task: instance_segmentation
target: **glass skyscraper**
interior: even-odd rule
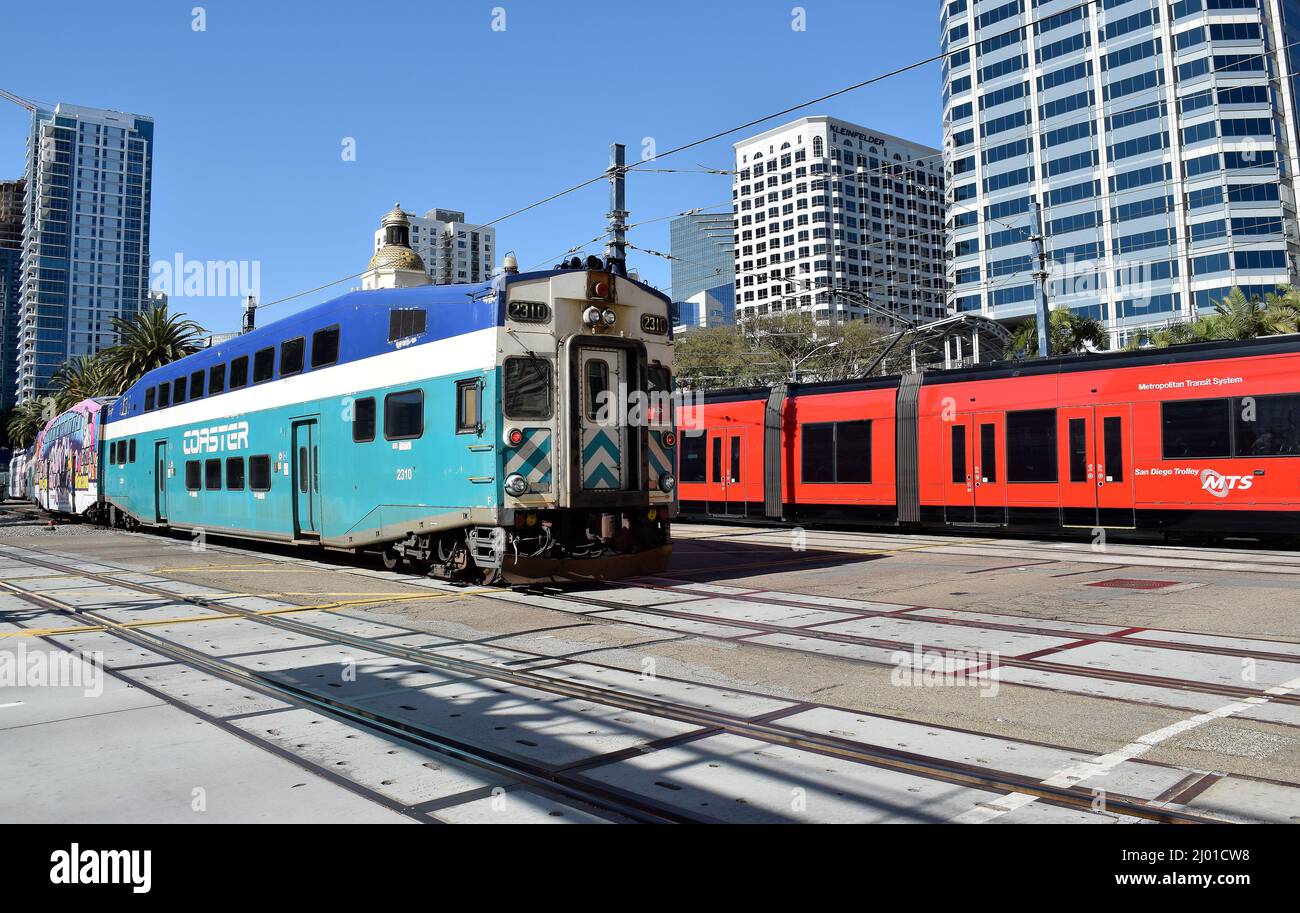
[[[680,326],[709,326],[734,322],[734,217],[731,212],[721,213],[697,213],[677,218],[670,223],[672,297]]]
[[[149,117],[61,104],[50,110],[38,107],[34,113],[28,147],[22,258],[23,287],[19,315],[17,397],[20,401],[49,391],[52,374],[71,357],[92,353],[115,343],[112,318],[137,312],[148,298],[150,205],[154,123]]]
[[[25,180],[20,179],[12,181],[0,181],[0,409],[9,409],[16,401],[16,376],[18,333],[18,314],[21,298],[21,266],[22,234]]]
[[[1005,319],[1034,314],[1033,214],[1036,200],[1048,255],[1049,303],[1101,319],[1120,345],[1137,329],[1191,318],[1235,287],[1260,295],[1292,280],[1297,271],[1295,180],[1297,169],[1296,94],[1291,63],[1300,8],[1295,0],[944,0],[941,7],[945,144],[949,309]]]

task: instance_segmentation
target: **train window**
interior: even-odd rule
[[[231,390],[242,388],[246,386],[248,382],[248,364],[249,360],[248,356],[241,356],[232,360],[230,364],[230,382],[229,386]]]
[[[1124,468],[1123,450],[1122,419],[1117,416],[1103,418],[1103,446],[1105,481],[1110,482],[1119,482],[1123,480]]]
[[[872,427],[869,419],[836,423],[835,428],[836,439],[835,454],[835,481],[843,483],[870,483],[872,479]]]
[[[706,474],[707,438],[705,433],[697,432],[684,432],[680,439],[681,449],[680,482],[685,483],[702,483],[706,481]]]
[[[1015,483],[1058,482],[1057,427],[1057,411],[1053,409],[1042,409],[1006,413],[1006,433],[1008,464],[1007,469],[1007,482]]]
[[[734,484],[740,482],[741,466],[741,440],[739,436],[732,436],[730,442],[730,455],[729,482]]]
[[[480,429],[480,404],[481,390],[478,380],[464,380],[457,383],[456,433],[478,433]]]
[[[266,455],[249,456],[248,464],[249,486],[252,491],[269,491],[271,487],[271,474],[270,457]]]
[[[199,460],[191,460],[186,462],[185,469],[186,488],[190,491],[198,491],[201,486],[201,466]]]
[[[1204,399],[1167,402],[1162,403],[1162,453],[1164,459],[1222,457],[1231,456],[1231,401],[1227,399]]]
[[[954,484],[964,484],[969,480],[966,441],[966,424],[953,424],[951,430],[951,479]]]
[[[222,468],[221,459],[206,459],[204,466],[204,486],[206,490],[221,490]]]
[[[236,491],[242,491],[245,486],[245,470],[244,457],[230,457],[225,460],[225,486],[227,490]]]
[[[182,376],[175,379],[174,383],[173,400],[177,404],[185,403],[187,391],[187,376]]]
[[[305,337],[298,337],[282,343],[280,351],[280,373],[281,377],[293,375],[299,373],[303,370],[305,354]]]
[[[1234,453],[1240,457],[1286,455],[1300,455],[1300,395],[1273,395],[1235,399],[1233,408],[1236,423]]]
[[[390,323],[388,340],[392,342],[424,333],[426,329],[426,311],[422,308],[403,308],[390,310]]]
[[[136,439],[133,438],[129,440],[128,451],[128,462],[133,464],[136,460]]]
[[[304,445],[298,447],[297,455],[298,457],[298,490],[303,493],[308,492],[309,469],[308,448]]]
[[[158,385],[157,407],[160,409],[170,406],[170,393],[171,387],[170,382],[165,382]]]
[[[1087,423],[1084,418],[1068,420],[1068,452],[1070,481],[1073,483],[1086,482],[1088,458],[1087,451]]]
[[[252,380],[254,385],[270,381],[274,375],[275,347],[267,347],[254,353],[253,372]]]
[[[712,473],[711,478],[713,483],[721,483],[722,479],[722,436],[714,436],[712,439]]]
[[[110,444],[109,453],[109,462],[112,464],[118,464],[118,444],[114,442]]]
[[[548,359],[528,357],[512,357],[506,359],[504,365],[504,411],[507,418],[543,420],[551,418],[552,412],[552,365]]]
[[[208,383],[209,395],[216,395],[221,393],[225,390],[226,370],[226,365],[223,363],[212,367],[209,371]]]
[[[204,397],[204,385],[206,377],[206,372],[202,370],[191,373],[190,380],[190,399],[193,400]]]
[[[597,420],[599,410],[602,404],[606,400],[609,389],[609,365],[602,360],[594,358],[587,362],[585,369],[586,397],[585,396],[587,418],[592,421]]]
[[[997,455],[996,424],[990,423],[980,424],[980,438],[981,458],[980,475],[983,482],[997,483]]]
[[[672,424],[674,420],[674,404],[672,400],[671,374],[667,368],[661,365],[654,364],[647,367],[647,391],[650,396],[647,419],[649,424]]]
[[[334,326],[316,331],[312,336],[311,359],[311,368],[316,369],[332,365],[337,362],[339,353],[340,327]]]
[[[353,410],[352,437],[353,442],[369,442],[374,440],[376,429],[376,401],[374,397],[365,397],[354,402]]]
[[[153,387],[149,387],[145,392],[144,403],[144,412],[154,411],[156,400],[156,389]]]
[[[422,390],[413,390],[389,394],[384,399],[384,425],[385,439],[390,441],[419,438],[423,434],[424,418],[424,394]]]

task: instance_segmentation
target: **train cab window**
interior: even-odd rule
[[[1042,409],[1006,413],[1007,480],[1010,483],[1058,482],[1057,425],[1057,409]]]
[[[1233,403],[1235,422],[1235,441],[1234,454],[1240,457],[1300,455],[1300,395],[1289,394],[1238,398]]]
[[[587,362],[585,369],[585,380],[586,394],[584,398],[586,406],[586,413],[589,420],[596,420],[602,403],[606,401],[609,390],[609,376],[607,363],[598,359],[593,359]]]
[[[647,366],[646,377],[647,392],[650,400],[647,419],[650,425],[664,424],[673,424],[675,407],[672,398],[671,374],[666,367],[656,364]]]
[[[209,395],[216,395],[224,392],[226,377],[226,365],[223,363],[212,367],[209,371],[208,380]]]
[[[303,370],[305,353],[305,337],[299,337],[282,342],[280,352],[280,373],[282,377],[297,374]]]
[[[465,433],[478,433],[481,426],[481,388],[478,380],[464,380],[457,383],[456,433],[460,434]]]
[[[965,424],[952,424],[951,429],[951,481],[955,484],[965,484],[968,480],[966,437],[967,428]]]
[[[353,405],[352,441],[358,443],[374,441],[376,430],[376,401],[374,397],[365,397],[355,401]]]
[[[1228,398],[1162,402],[1162,453],[1164,459],[1222,457],[1231,456],[1231,402]]]
[[[544,358],[522,357],[510,357],[504,361],[504,412],[507,418],[541,420],[549,419],[552,414],[552,366],[550,361]]]
[[[681,448],[680,479],[681,483],[702,483],[706,481],[707,437],[702,431],[691,432],[687,431],[683,433],[680,439]]]
[[[248,364],[249,360],[248,356],[241,356],[232,360],[230,364],[230,389],[233,390],[245,387],[248,382]]]
[[[424,394],[422,390],[413,390],[389,394],[384,399],[384,431],[386,440],[403,440],[422,437],[424,422]]]
[[[222,466],[221,459],[206,459],[204,466],[204,488],[207,490],[220,490],[222,479]]]
[[[245,468],[244,457],[230,457],[225,460],[225,489],[232,491],[243,491],[245,486]]]
[[[267,347],[254,353],[253,374],[252,381],[254,385],[270,381],[274,375],[275,351],[274,347]]]
[[[390,311],[390,321],[388,341],[392,342],[424,333],[426,329],[426,311],[422,308],[395,308]]]
[[[1123,450],[1122,420],[1120,416],[1112,416],[1103,418],[1103,449],[1105,482],[1123,482],[1124,467]]]
[[[171,401],[170,392],[171,394],[171,387],[170,382],[165,382],[158,385],[157,408],[161,409],[169,406]]]
[[[156,389],[153,387],[149,387],[145,392],[144,403],[144,411],[149,412],[154,410],[156,402]]]
[[[312,369],[320,368],[332,365],[337,362],[339,353],[340,327],[334,326],[316,331],[312,337],[310,365]]]
[[[188,378],[184,375],[175,379],[174,383],[173,400],[178,405],[186,401],[187,387],[187,382]]]
[[[270,457],[266,455],[249,456],[248,464],[249,486],[252,491],[269,491],[271,487],[271,474]]]
[[[980,438],[981,458],[980,473],[982,482],[997,483],[997,442],[996,438],[997,428],[996,424],[990,423],[980,424]]]
[[[201,466],[199,461],[195,460],[186,461],[185,468],[185,482],[187,490],[192,491],[198,491],[201,486]]]
[[[200,370],[192,373],[190,377],[190,389],[189,396],[191,400],[201,399],[204,395],[204,387],[206,376],[206,371]]]
[[[128,451],[128,463],[135,463],[136,459],[136,439],[133,438],[129,440]]]
[[[712,439],[712,470],[711,479],[713,483],[722,483],[722,436],[714,436]]]
[[[1069,419],[1068,428],[1068,453],[1070,481],[1074,483],[1087,482],[1087,423],[1084,418]]]

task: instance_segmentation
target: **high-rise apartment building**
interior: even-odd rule
[[[441,209],[431,209],[422,217],[406,214],[410,225],[410,246],[421,258],[434,284],[453,284],[479,282],[491,279],[494,270],[495,228],[467,223],[463,212]],[[374,239],[376,252],[384,245],[384,229],[375,231]]]
[[[1296,191],[1297,158],[1295,45],[1300,39],[1300,5],[1288,0],[946,0],[940,6],[945,153],[948,182],[949,305],[953,312],[978,312],[1003,321],[1035,312],[1032,246],[1035,203],[1039,209],[1049,264],[1049,302],[1101,320],[1120,345],[1142,328],[1191,318],[1236,286],[1251,294],[1263,294],[1297,276]]]
[[[52,374],[72,356],[91,354],[116,342],[111,318],[137,312],[148,297],[150,206],[154,122],[149,117],[59,103],[52,111],[39,107],[34,111],[28,146],[22,257],[22,289],[18,332],[17,397],[20,401],[49,391]]]
[[[942,316],[944,305],[943,231],[943,164],[941,151],[825,116],[803,118],[735,144],[737,174],[734,183],[736,314],[738,320],[788,311],[810,311],[820,321],[895,317],[922,322]]]
[[[14,181],[0,181],[0,409],[9,409],[16,401],[17,381],[18,316],[21,298],[21,270],[23,213],[26,181],[19,179]]]

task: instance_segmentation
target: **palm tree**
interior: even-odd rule
[[[55,389],[54,399],[57,411],[62,412],[76,403],[88,398],[110,395],[117,392],[115,379],[105,357],[101,354],[80,356],[71,359],[59,368],[52,378]]]
[[[6,429],[12,446],[18,448],[25,447],[32,443],[48,421],[58,414],[53,397],[36,397],[24,401],[15,406],[10,415]]]
[[[124,390],[149,371],[168,364],[197,350],[199,339],[204,330],[198,324],[182,315],[169,314],[167,304],[161,304],[141,311],[129,318],[114,317],[113,324],[119,340],[118,344],[102,352],[106,370],[112,378],[112,393]]]
[[[1080,354],[1107,348],[1109,338],[1105,328],[1096,320],[1063,307],[1051,311],[1049,318],[1049,354],[1054,355]],[[1017,326],[1005,351],[1013,358],[1038,357],[1037,318],[1029,318]]]

